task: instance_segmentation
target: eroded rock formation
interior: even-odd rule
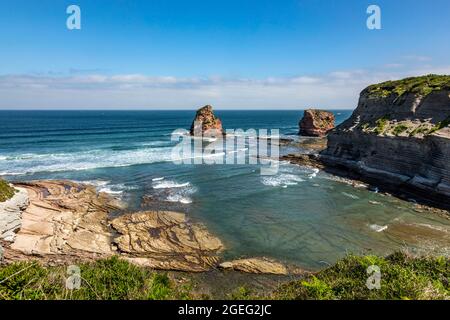
[[[215,116],[211,105],[207,105],[197,110],[196,115],[192,123],[190,130],[190,135],[199,135],[204,133],[205,131],[210,130],[210,131],[214,130],[220,133],[224,133],[222,126],[221,120]]]
[[[241,259],[230,261],[224,262],[219,265],[220,268],[225,269],[234,270],[248,273],[263,274],[275,274],[279,275],[296,274],[300,274],[306,272],[295,267],[288,266],[275,260],[264,257],[258,257],[254,258]]]
[[[450,76],[427,76],[388,82],[366,88],[361,94],[358,106],[350,118],[329,134],[327,149],[321,153],[320,160],[331,166],[338,166],[363,177],[371,182],[392,187],[432,201],[437,205],[450,207]]]
[[[112,227],[120,234],[114,241],[121,252],[125,253],[130,261],[143,265],[155,268],[191,271],[206,271],[218,263],[217,253],[224,248],[221,241],[209,233],[203,225],[193,224],[187,221],[185,214],[181,213],[165,211],[158,212],[148,211],[123,215],[112,220]]]
[[[306,136],[312,136],[323,137],[331,130],[335,127],[335,118],[333,113],[326,111],[313,109],[309,109],[304,111],[304,115],[299,124],[300,128],[299,134]]]
[[[28,193],[29,204],[22,213],[21,227],[10,248],[26,254],[43,255],[61,254],[78,256],[84,258],[106,257],[114,253],[111,247],[111,235],[107,225],[108,212],[122,208],[122,204],[104,193],[97,193],[96,189],[92,186],[78,184],[68,181],[40,181],[18,185]]]
[[[221,241],[208,232],[203,225],[189,222],[184,214],[175,212],[149,211],[125,214],[111,220],[109,217],[112,212],[124,209],[124,204],[105,193],[98,193],[95,187],[68,181],[35,181],[37,182],[15,184],[20,192],[0,208],[0,218],[6,217],[8,224],[1,230],[12,243],[0,239],[0,245],[4,246],[5,259],[9,261],[37,259],[49,264],[65,264],[77,261],[105,258],[114,255],[120,255],[134,263],[150,267],[169,270],[197,271],[206,271],[218,263],[217,253],[224,249]]]

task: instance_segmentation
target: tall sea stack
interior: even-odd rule
[[[223,134],[223,130],[221,120],[214,115],[213,109],[211,105],[207,105],[197,110],[196,115],[192,123],[190,130],[190,134],[193,135],[200,132],[203,133],[208,130],[217,130]]]

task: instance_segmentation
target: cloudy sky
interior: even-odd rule
[[[371,1],[359,0],[335,1],[331,0],[239,1],[211,1],[185,0],[137,1],[114,0],[80,1],[44,0],[40,1],[4,0],[0,12],[0,109],[193,109],[209,103],[219,109],[289,109],[311,107],[334,109],[355,107],[359,92],[371,83],[429,73],[450,74],[450,1],[434,0],[432,5],[424,0]],[[381,7],[382,30],[370,30],[366,27],[367,7],[375,3]],[[66,7],[76,3],[81,9],[81,30],[67,30],[66,25]]]

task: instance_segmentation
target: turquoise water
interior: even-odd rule
[[[325,173],[281,162],[277,175],[261,177],[258,165],[176,165],[171,162],[171,151],[175,142],[171,142],[171,131],[180,128],[189,128],[195,112],[191,111],[0,111],[0,175],[9,180],[68,179],[95,184],[98,190],[108,192],[127,201],[131,210],[146,209],[168,209],[185,211],[192,220],[205,223],[209,229],[222,239],[227,249],[224,253],[225,258],[268,256],[313,269],[322,267],[347,253],[376,253],[383,254],[402,248],[427,252],[448,253],[450,246],[450,221],[437,215],[418,211],[413,204],[366,190],[362,187],[356,188]],[[216,111],[225,128],[256,128],[279,129],[283,136],[295,137],[303,111]],[[337,123],[341,122],[350,116],[351,111],[336,111]],[[144,203],[145,196],[153,200]],[[282,152],[293,151],[282,148]]]

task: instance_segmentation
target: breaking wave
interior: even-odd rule
[[[159,148],[145,148],[129,150],[117,150],[103,149],[86,151],[82,151],[74,153],[31,154],[23,154],[12,156],[1,156],[0,161],[0,175],[13,175],[30,174],[42,172],[77,171],[113,167],[123,167],[141,164],[145,164],[168,161],[171,161],[171,147],[161,147]]]
[[[163,189],[176,188],[180,188],[189,186],[190,184],[189,182],[183,183],[178,183],[174,181],[168,180],[167,181],[163,181],[158,183],[155,183],[153,186],[154,189]]]

